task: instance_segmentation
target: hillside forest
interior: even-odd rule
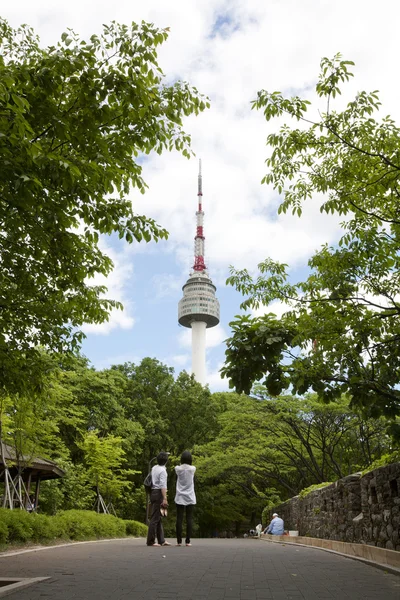
[[[50,514],[69,509],[93,509],[99,492],[107,504],[111,502],[119,517],[145,522],[146,500],[143,483],[151,461],[161,449],[171,453],[168,464],[170,516],[165,524],[167,533],[174,531],[174,468],[183,450],[188,449],[192,452],[197,470],[195,483],[197,498],[195,518],[197,536],[238,535],[262,519],[264,510],[314,484],[331,481],[366,468],[392,451],[391,438],[386,434],[387,422],[382,418],[365,420],[351,409],[346,398],[326,406],[313,395],[300,398],[291,396],[271,398],[262,385],[255,386],[251,395],[228,392],[211,393],[185,372],[174,377],[173,369],[153,358],[144,358],[140,364],[127,363],[99,371],[91,367],[85,358],[77,357],[52,369],[41,391],[34,397],[15,396],[2,398],[1,413],[3,440],[17,449],[21,470],[25,466],[22,457],[41,456],[55,461],[66,473],[64,478],[41,483],[39,512]]]

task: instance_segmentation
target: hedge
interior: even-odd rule
[[[130,536],[141,537],[146,537],[148,529],[147,526],[142,523],[132,520],[125,520],[126,530],[126,534]]]
[[[147,532],[147,527],[141,523],[130,520],[126,521],[108,514],[99,514],[93,511],[77,510],[62,511],[55,516],[48,516],[43,514],[29,513],[23,510],[16,509],[12,510],[0,508],[0,544],[28,542],[48,542],[54,540],[77,540],[124,537],[128,535],[133,536],[145,536]]]

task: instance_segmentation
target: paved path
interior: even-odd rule
[[[101,542],[63,547],[13,556],[0,556],[0,576],[28,577],[51,576],[50,580],[36,584],[9,596],[18,600],[137,600],[141,599],[218,600],[223,599],[236,600],[338,599],[400,600],[400,576],[389,574],[363,563],[315,549],[261,542],[254,540],[193,540],[193,547],[148,548],[143,539],[128,539],[120,541]]]

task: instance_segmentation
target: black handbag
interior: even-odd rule
[[[152,489],[152,475],[151,470],[148,475],[146,477],[143,483],[144,486],[147,493],[150,494]]]

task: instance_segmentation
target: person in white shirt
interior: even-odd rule
[[[192,464],[192,454],[188,451],[183,451],[181,458],[181,464],[175,467],[177,477],[175,501],[177,510],[176,530],[177,538],[177,546],[182,546],[182,532],[184,512],[186,511],[186,538],[185,540],[186,546],[191,546],[193,507],[196,503],[196,497],[194,489],[194,476],[196,469]]]
[[[171,546],[165,541],[161,517],[161,508],[168,508],[167,493],[167,472],[165,466],[168,460],[168,454],[165,452],[160,452],[157,457],[157,465],[153,466],[152,471],[152,487],[150,496],[151,508],[151,515],[147,537],[147,546]],[[155,542],[157,536],[158,543]]]

